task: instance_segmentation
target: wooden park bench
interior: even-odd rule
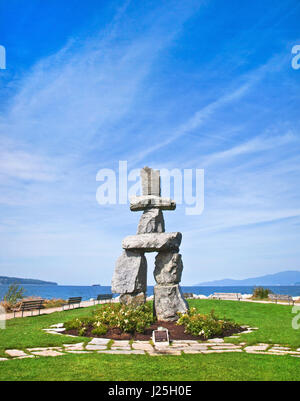
[[[268,298],[276,303],[279,301],[288,301],[289,305],[290,305],[291,302],[293,306],[294,305],[294,301],[292,297],[290,295],[276,294],[269,294]]]
[[[194,294],[192,293],[183,293],[184,298],[187,299],[195,297],[194,296]]]
[[[94,301],[94,305],[96,301],[98,301],[98,305],[100,301],[104,301],[108,300],[112,301],[113,295],[114,294],[100,294],[96,297],[98,298]]]
[[[80,307],[80,304],[82,300],[82,297],[70,297],[67,301],[67,303],[62,306],[62,307],[64,311],[64,307],[68,305],[70,310],[70,306],[72,305],[74,309],[74,305],[77,304],[78,304],[78,307]]]
[[[213,299],[224,300],[238,300],[242,299],[242,295],[239,293],[214,293],[212,296]]]
[[[14,318],[17,312],[22,312],[22,316],[23,318],[24,311],[31,311],[31,316],[33,315],[33,311],[36,310],[38,310],[40,316],[40,311],[43,307],[44,301],[43,299],[38,299],[36,300],[32,300],[22,301],[19,307],[13,310],[14,314]]]

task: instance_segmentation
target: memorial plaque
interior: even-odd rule
[[[153,342],[156,343],[160,343],[164,342],[169,343],[169,339],[168,330],[166,329],[162,330],[154,330],[153,333]]]

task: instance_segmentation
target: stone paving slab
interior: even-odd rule
[[[245,351],[246,353],[251,354],[267,355],[284,355],[281,353],[272,353],[264,351]]]
[[[296,354],[294,355],[299,354],[300,356],[300,352],[289,350],[291,351],[283,350],[275,350],[272,349],[268,350],[268,352],[272,353],[276,352],[274,353],[287,354]]]
[[[65,351],[66,353],[79,354],[90,354],[93,352],[81,350],[75,350],[69,349]]]
[[[71,348],[75,350],[76,349],[80,350],[83,349],[84,345],[83,341],[82,343],[70,344],[63,344],[64,347],[69,349]],[[89,344],[91,344],[90,342]]]
[[[201,353],[206,354],[216,353],[220,353],[237,352],[243,352],[242,349],[231,349],[213,350],[209,349],[211,350],[205,350],[201,351]]]
[[[200,353],[198,349],[185,349],[182,351],[186,354],[200,354],[201,352]]]
[[[34,351],[38,351],[53,350],[60,351],[63,349],[60,347],[40,347],[36,348],[27,348],[27,351],[31,352]]]
[[[42,351],[36,351],[31,353],[37,356],[46,356],[44,357],[50,356],[52,357],[64,355],[64,353],[53,350],[46,350]]]
[[[232,346],[227,346],[223,345],[225,346],[214,346],[210,347],[210,349],[217,350],[228,350],[241,349],[241,346],[237,345],[235,346],[230,345]]]
[[[132,346],[133,349],[136,350],[143,350],[147,351],[150,350],[150,352],[153,348],[153,346],[149,343],[145,344],[133,343]]]
[[[109,354],[120,354],[131,355],[140,354],[144,354],[146,353],[142,350],[127,350],[119,349],[117,350],[106,350],[96,352],[99,354],[104,354],[102,353]]]
[[[88,345],[84,348],[86,348],[86,350],[90,350],[94,351],[103,350],[107,349],[107,346],[105,345]]]
[[[187,343],[183,343],[179,344],[181,343],[174,344],[174,343],[170,346],[175,349],[176,348],[185,348],[189,347],[189,344]]]
[[[110,339],[102,338],[93,338],[89,343],[90,345],[94,344],[101,345],[106,345],[111,341]]]
[[[160,351],[155,350],[147,353],[151,356],[155,356],[170,355],[177,355],[177,356],[181,355],[181,351],[177,350],[171,350],[168,349],[164,350],[158,350]]]
[[[265,351],[270,345],[268,344],[264,344],[266,345],[260,345],[248,346],[244,348],[244,351]]]
[[[7,354],[12,357],[19,357],[25,356],[29,355],[24,352],[25,351],[15,349],[5,350],[6,354]]]
[[[175,344],[180,344],[184,343],[189,344],[202,344],[198,342],[200,341],[194,340],[174,340],[170,343]]]
[[[35,356],[33,355],[25,355],[27,356],[22,356],[14,358],[15,359],[22,359],[31,358],[35,358]]]
[[[120,347],[125,346],[129,346],[129,340],[114,340],[113,345],[111,346],[116,346]]]
[[[224,339],[222,338],[215,338],[213,339],[208,339],[207,342],[210,343],[224,343]]]

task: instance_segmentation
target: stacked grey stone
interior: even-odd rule
[[[178,252],[182,237],[181,233],[177,232],[171,233],[165,233],[165,225],[162,210],[173,210],[177,207],[173,200],[161,197],[160,180],[159,170],[154,170],[146,167],[141,170],[142,196],[133,197],[130,201],[130,210],[135,211],[144,211],[138,225],[137,234],[126,237],[122,243],[123,253],[117,260],[112,282],[112,293],[120,293],[120,302],[127,304],[141,304],[145,302],[146,298],[147,276],[147,263],[144,252],[158,252],[155,261],[154,276],[157,284],[154,288],[154,311],[158,319],[164,321],[172,321],[178,318],[177,312],[187,312],[188,306],[183,296],[179,285],[183,267],[181,256]]]

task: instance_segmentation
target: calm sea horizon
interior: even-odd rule
[[[88,300],[91,298],[96,298],[98,294],[111,293],[111,286],[75,286],[53,285],[31,285],[25,284],[21,286],[25,289],[25,296],[38,296],[47,299],[57,298],[66,299],[73,296],[81,296],[83,300]],[[187,292],[207,296],[216,292],[232,292],[244,294],[250,294],[253,292],[254,286],[185,286],[181,286],[183,292]],[[286,294],[292,296],[300,296],[300,285],[293,286],[262,286],[268,288],[277,294]],[[9,285],[0,285],[0,301],[7,291]],[[153,286],[147,286],[147,295],[153,295]],[[113,295],[117,297],[117,294]]]

